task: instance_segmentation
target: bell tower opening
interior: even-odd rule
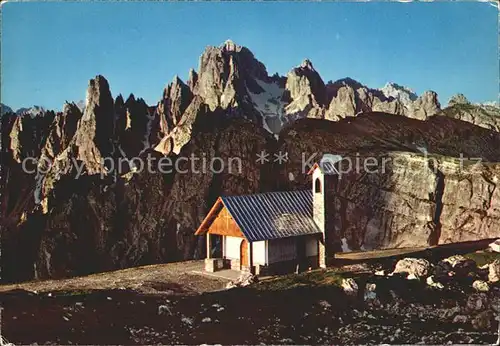
[[[318,176],[315,180],[314,187],[314,192],[317,193],[321,193],[322,191],[321,180]]]

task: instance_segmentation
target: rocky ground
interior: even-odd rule
[[[207,285],[202,293],[172,289],[169,284],[149,292],[128,287],[94,290],[73,287],[64,291],[46,291],[56,286],[43,286],[41,291],[13,289],[0,293],[3,308],[2,319],[2,335],[13,344],[257,344],[365,344],[369,343],[412,344],[453,344],[462,343],[491,344],[496,342],[498,325],[495,320],[500,304],[500,284],[497,277],[500,264],[497,254],[480,253],[472,256],[457,256],[434,263],[421,259],[388,260],[375,263],[366,263],[279,277],[228,290],[217,290],[217,285]],[[189,285],[189,276],[183,276],[178,286]],[[113,274],[101,274],[103,278]],[[209,281],[215,279],[202,276]]]

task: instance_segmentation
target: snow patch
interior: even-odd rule
[[[36,183],[34,193],[34,200],[36,205],[40,204],[42,199],[42,194],[43,182],[45,177],[46,176],[37,171],[37,174],[35,178]]]
[[[16,114],[19,115],[26,115],[32,117],[30,118],[35,118],[35,117],[44,115],[46,113],[46,109],[44,107],[38,106],[35,105],[35,106],[27,108],[21,108],[16,111]]]
[[[256,79],[256,83],[263,89],[263,92],[257,94],[252,92],[247,88],[248,95],[250,96],[250,100],[255,107],[255,108],[262,116],[263,122],[263,126],[269,133],[278,133],[283,126],[282,118],[284,115],[284,111],[285,103],[281,100],[285,89],[281,87],[276,83],[269,83]]]
[[[409,107],[413,102],[417,100],[418,96],[410,88],[393,83],[387,83],[383,88],[379,89],[387,98],[391,97],[395,99],[400,101],[405,107]]]

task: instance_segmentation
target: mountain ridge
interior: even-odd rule
[[[349,77],[325,83],[308,58],[293,68],[284,76],[276,74],[269,76],[265,65],[257,59],[249,49],[228,39],[221,46],[207,46],[199,59],[198,71],[190,69],[186,83],[176,75],[164,90],[162,99],[154,107],[159,115],[155,122],[162,128],[153,134],[160,137],[161,146],[175,136],[171,131],[181,119],[190,117],[183,114],[190,102],[196,96],[213,111],[217,106],[225,110],[239,110],[239,116],[251,119],[262,126],[269,132],[277,136],[284,126],[300,118],[322,118],[334,121],[372,111],[380,111],[423,120],[440,112],[442,108],[435,91],[426,91],[418,96],[411,88],[390,81],[380,88],[371,88]],[[43,108],[35,106],[29,109],[20,109],[17,113],[43,113]],[[85,101],[76,103],[83,112],[85,105]],[[481,121],[474,120],[475,124],[481,125]],[[468,117],[462,117],[466,122]],[[489,119],[487,126],[491,127]]]

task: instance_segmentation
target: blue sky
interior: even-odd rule
[[[325,81],[351,77],[371,87],[382,87],[388,80],[409,86],[419,94],[428,89],[437,91],[442,104],[446,104],[451,95],[462,91],[472,102],[497,101],[499,88],[498,35],[498,10],[487,3],[444,2],[438,3],[359,3],[307,2],[290,3],[280,2],[263,3],[179,2],[61,2],[7,3],[2,6],[1,101],[15,109],[34,104],[60,110],[65,100],[74,101],[84,99],[88,80],[98,74],[104,75],[110,83],[113,95],[134,93],[151,104],[158,102],[164,87],[176,74],[186,81],[189,68],[197,68],[199,57],[207,45],[221,45],[227,38],[250,48],[258,59],[266,65],[269,73],[285,74],[305,58],[310,59]]]

